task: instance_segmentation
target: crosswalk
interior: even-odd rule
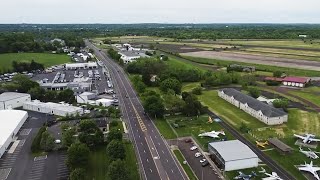
[[[57,172],[57,179],[60,180],[67,180],[69,176],[69,171],[66,165],[67,154],[63,153],[60,153],[59,156],[59,160]]]
[[[32,130],[33,129],[28,128],[30,129],[21,129],[19,133],[20,136],[28,136]]]
[[[28,176],[27,180],[41,180],[45,168],[46,156],[42,156],[34,158],[34,161],[32,166],[31,171]]]
[[[25,140],[20,140],[19,144],[18,144],[13,153],[6,153],[1,157],[0,162],[0,169],[12,168],[22,148],[25,142]]]

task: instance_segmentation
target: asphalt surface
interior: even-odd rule
[[[150,118],[144,115],[144,109],[126,74],[122,68],[104,53],[87,41],[85,41],[87,46],[95,50],[95,54],[99,60],[103,61],[106,66],[110,71],[111,77],[113,77],[114,88],[119,98],[120,105],[122,112],[124,121],[128,122],[130,137],[135,146],[137,158],[139,163],[140,172],[142,179],[158,180],[159,179],[184,180],[188,179],[179,163],[174,157],[168,145]]]
[[[280,166],[274,161],[260,150],[256,145],[247,140],[239,133],[232,127],[211,111],[208,111],[208,114],[213,117],[216,118],[218,118],[222,120],[220,123],[222,127],[231,133],[234,137],[242,142],[248,146],[259,158],[261,160],[269,167],[271,168],[273,172],[276,172],[282,179],[289,180],[297,179],[287,172]]]

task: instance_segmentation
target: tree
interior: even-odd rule
[[[31,151],[34,153],[41,151],[40,143],[41,143],[42,136],[43,132],[47,131],[46,130],[46,127],[44,126],[40,128],[37,134],[34,138],[31,146]]]
[[[64,101],[71,104],[77,101],[75,99],[74,92],[70,89],[66,89],[64,90],[59,92],[58,96],[56,97],[60,100],[58,101]]]
[[[163,100],[157,95],[152,95],[145,97],[143,104],[145,111],[152,116],[157,117],[163,117],[165,110]]]
[[[48,102],[52,101],[50,102],[58,102],[57,99],[57,92],[56,91],[48,90],[46,91],[45,92],[43,99],[44,101]]]
[[[188,116],[194,116],[202,114],[205,112],[205,109],[202,105],[198,100],[196,96],[191,94],[192,95],[190,95],[185,98],[185,105],[183,109],[183,113]]]
[[[288,100],[283,98],[284,99],[277,99],[273,101],[273,106],[276,108],[282,108],[286,110],[289,104],[289,101]]]
[[[75,142],[77,143],[72,144],[68,150],[67,153],[68,156],[67,157],[66,163],[69,169],[72,170],[76,169],[77,168],[83,168],[87,167],[89,159],[89,155],[90,151],[88,147],[84,144],[79,142]]]
[[[283,73],[280,71],[274,71],[273,73],[273,77],[281,77]]]
[[[169,88],[170,89],[175,90],[173,91],[177,94],[180,94],[181,92],[182,85],[180,81],[174,78],[170,78],[168,79],[167,79],[161,82],[160,84],[160,88],[163,92],[167,92]]]
[[[31,89],[37,87],[39,87],[39,84],[38,83],[33,81],[27,77],[28,76],[17,74],[19,75],[14,76],[12,80],[12,84],[13,83],[18,85],[18,92],[25,93],[26,93]]]
[[[103,133],[102,132],[97,126],[95,122],[91,120],[82,120],[79,125],[79,129],[80,133],[79,134],[79,138],[80,142],[84,143],[88,146],[95,146],[103,143],[104,139]]]
[[[34,87],[30,89],[27,93],[31,95],[32,99],[36,100],[34,99],[40,100],[42,101],[44,97],[45,91],[46,90],[40,87]]]
[[[74,135],[76,134],[76,130],[73,128],[65,130],[62,133],[62,143],[64,147],[68,147],[75,142],[75,138]]]
[[[195,87],[197,88],[192,89],[192,93],[196,95],[201,95],[202,93],[202,88],[198,86],[199,87]]]
[[[165,104],[166,108],[170,113],[171,115],[175,115],[174,114],[182,111],[184,106],[185,106],[185,102],[177,96],[176,96],[173,94],[166,93],[168,94],[164,95],[164,99],[166,103]]]
[[[53,150],[55,146],[54,142],[55,140],[51,134],[47,131],[46,131],[42,133],[40,145],[41,149],[47,152],[51,151]]]
[[[114,140],[118,140],[121,141],[122,139],[122,132],[117,130],[118,129],[111,129],[108,134],[107,139],[108,142],[110,142]]]
[[[248,90],[250,95],[254,98],[258,98],[261,94],[261,92],[258,88],[254,87],[249,87]]]
[[[87,173],[85,169],[81,168],[78,168],[74,169],[70,174],[70,178],[68,179],[73,180],[87,180]]]
[[[109,165],[108,170],[108,175],[110,179],[115,180],[129,180],[129,173],[124,162],[119,159],[115,161],[114,161]]]
[[[119,159],[124,159],[126,155],[125,152],[125,147],[122,141],[116,140],[111,141],[108,145],[106,151],[107,149],[107,153],[108,157],[109,157],[114,160]]]

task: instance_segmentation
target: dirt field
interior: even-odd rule
[[[199,48],[189,46],[170,44],[157,44],[156,47],[167,52],[179,53],[183,53],[196,52],[204,50]]]
[[[243,54],[227,52],[202,51],[197,52],[182,53],[181,55],[186,56],[214,59],[230,61],[235,61],[247,63],[259,64],[275,66],[283,67],[287,67],[300,69],[304,69],[320,71],[320,62],[314,61],[303,60],[293,59],[284,58],[270,57],[254,55]]]

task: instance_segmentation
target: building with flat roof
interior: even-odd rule
[[[218,91],[218,93],[219,97],[223,99],[256,118],[262,122],[268,125],[276,125],[281,124],[288,121],[288,114],[285,112],[265,103],[258,100],[252,97],[242,93],[232,88],[225,88]]]
[[[85,63],[73,63],[65,64],[65,68],[68,70],[84,69],[94,69],[98,68],[98,64],[95,62],[89,62]]]
[[[208,147],[210,155],[217,165],[218,163],[218,167],[225,170],[226,171],[230,171],[243,169],[257,167],[258,165],[258,156],[246,145],[240,141],[238,140],[233,140],[229,141],[222,141],[209,143]]]
[[[31,97],[30,94],[23,93],[9,92],[5,92],[1,94],[0,95],[0,110],[8,109],[12,109],[20,107],[22,107],[24,102],[29,102],[31,101]]]
[[[0,158],[2,157],[2,156],[10,145],[14,138],[17,134],[24,123],[27,119],[29,114],[25,111],[19,110],[0,110]]]
[[[59,116],[63,116],[72,115],[74,116],[78,114],[81,115],[83,114],[83,109],[79,107],[77,107],[67,104],[62,103],[58,103],[46,102],[46,103],[38,101],[39,100],[35,100],[33,101],[24,103],[23,108],[23,109],[27,110],[34,111],[42,113],[55,115]]]

